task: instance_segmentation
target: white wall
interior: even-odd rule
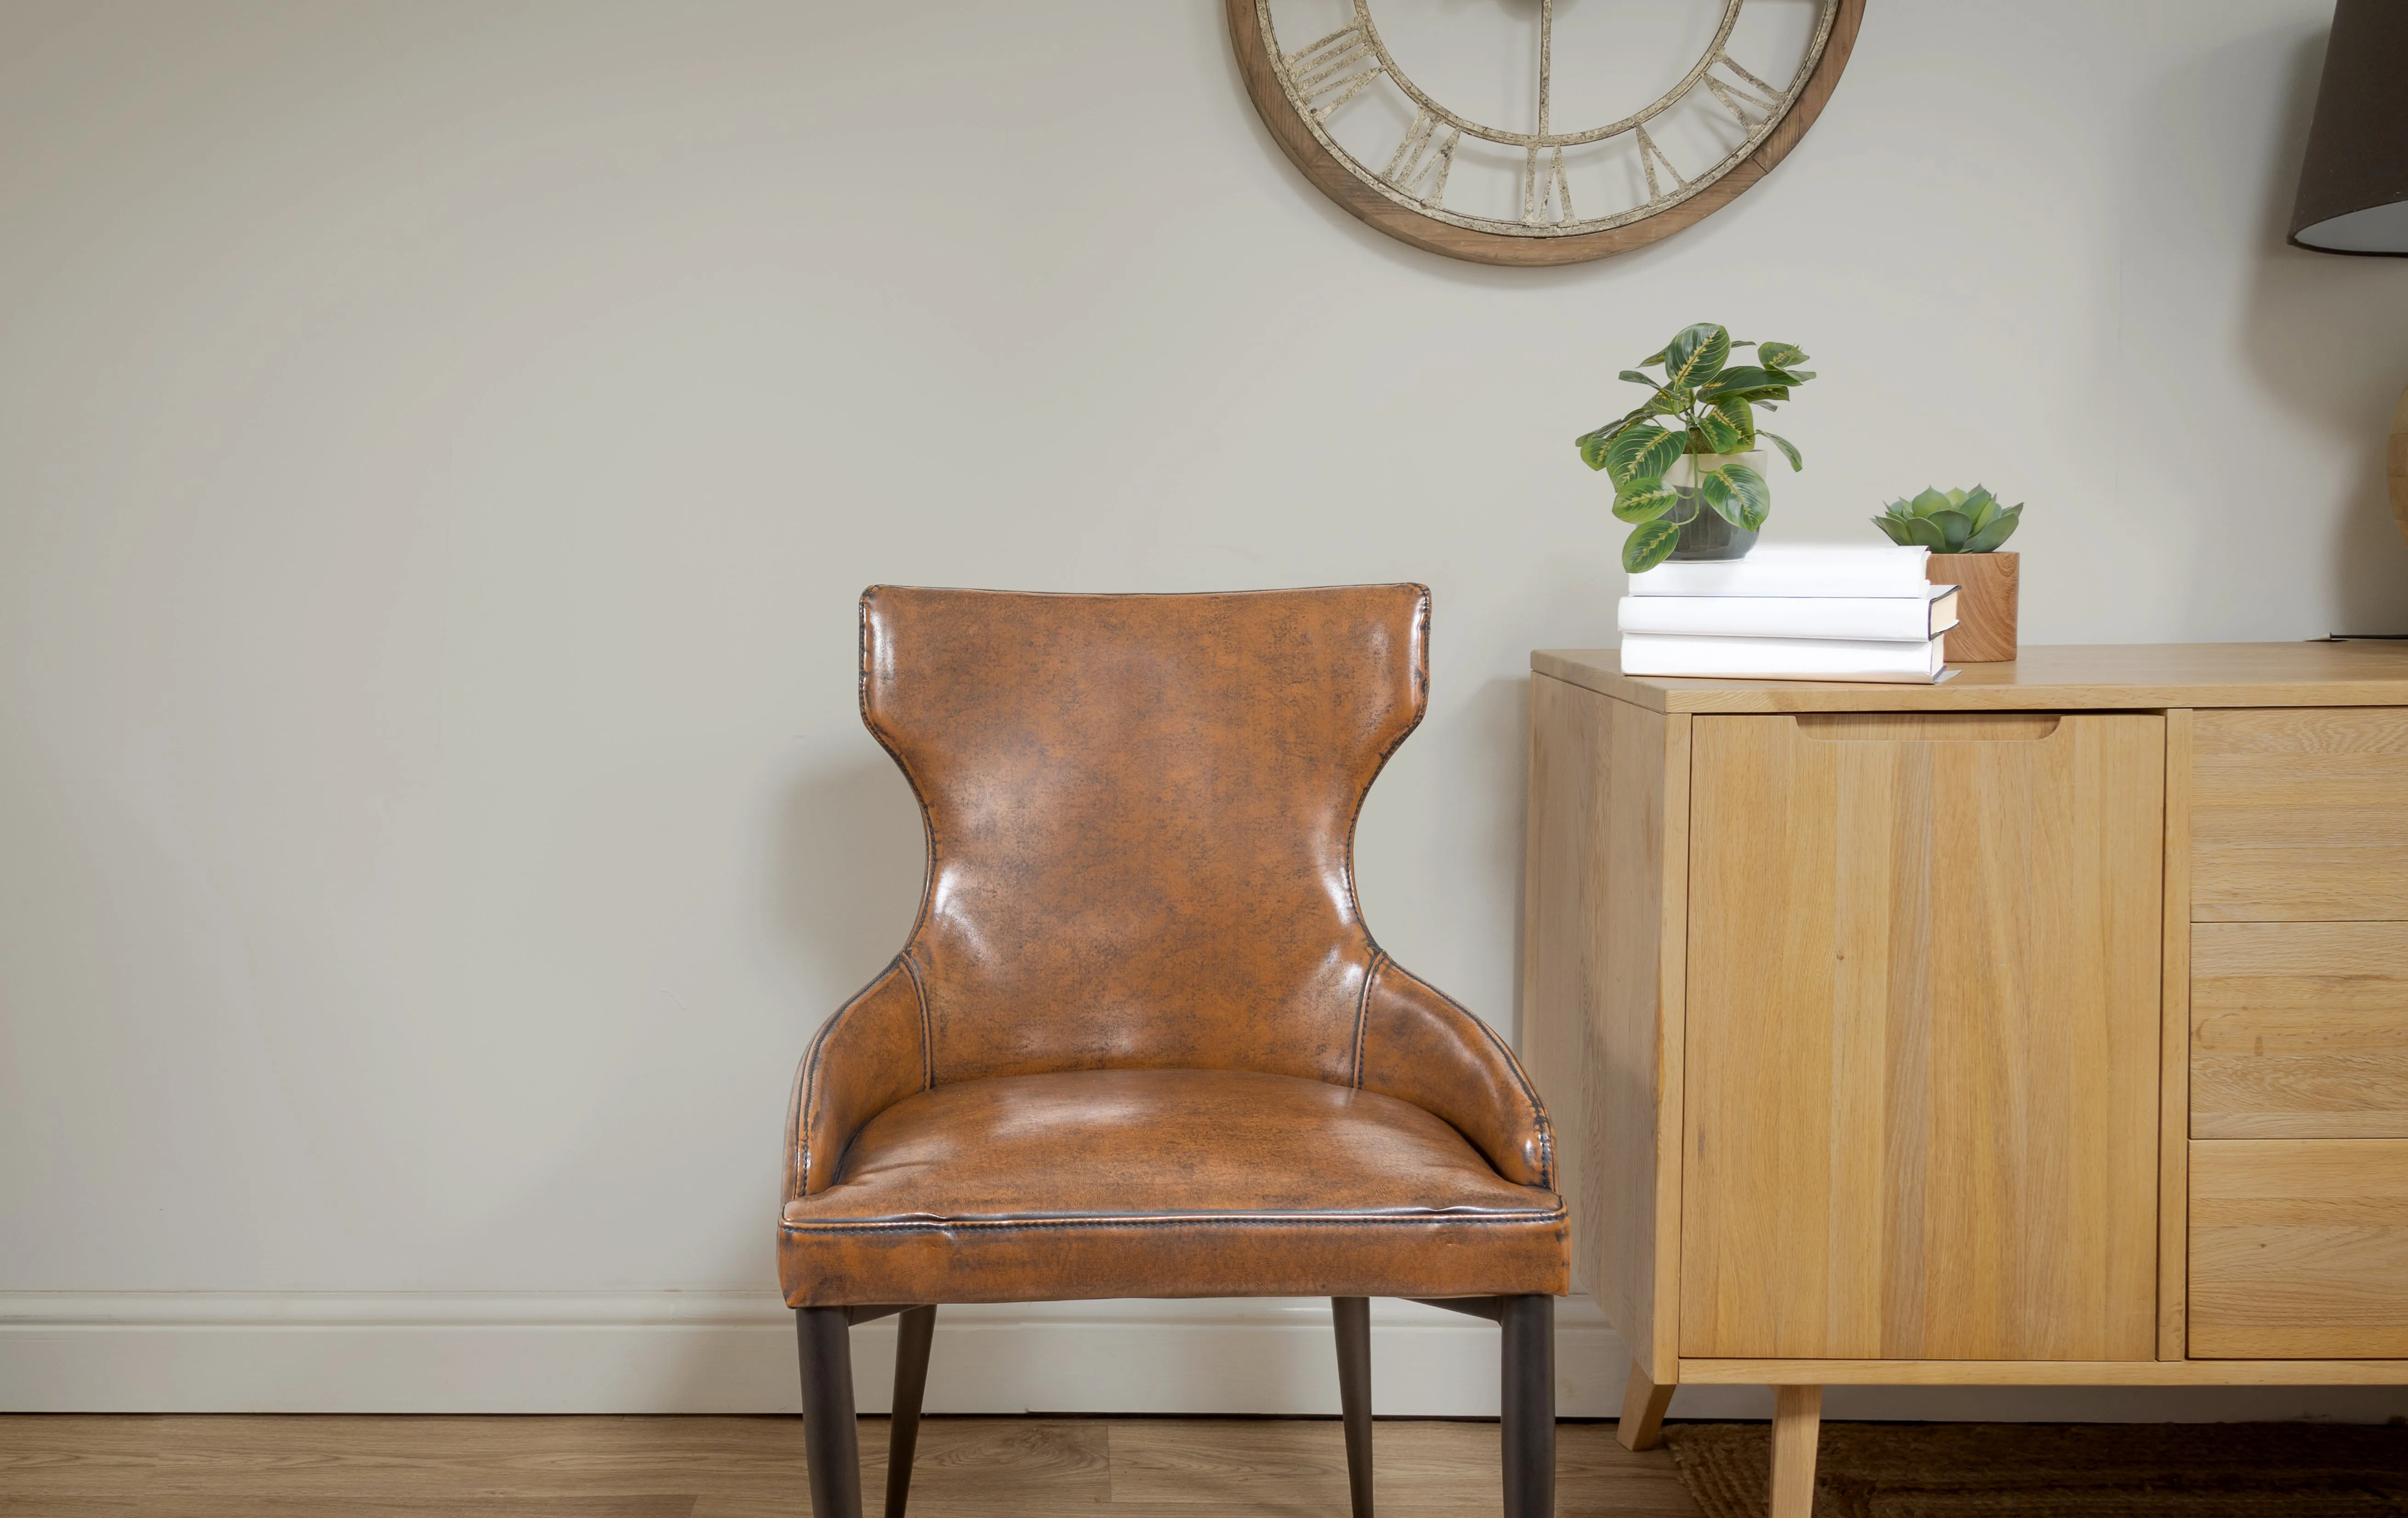
[[[486,1319],[414,1294],[526,1293],[526,1323],[601,1293],[659,1327],[681,1292],[766,1293],[785,1086],[806,1037],[900,941],[918,889],[914,809],[854,712],[854,594],[868,581],[1138,591],[1423,579],[1436,589],[1432,715],[1375,791],[1360,835],[1364,900],[1383,943],[1502,1024],[1513,1004],[1526,651],[1609,640],[1618,532],[1570,438],[1626,404],[1612,374],[1695,319],[1803,344],[1824,377],[1783,419],[1811,467],[1777,481],[1778,533],[1855,539],[1886,494],[1978,479],[2023,500],[2027,641],[2283,638],[2408,627],[2408,556],[2382,507],[2381,433],[2408,365],[2408,268],[2279,246],[2321,48],[2324,0],[1880,0],[1833,104],[1788,164],[1727,210],[1649,251],[1567,270],[1502,271],[1428,257],[1354,223],[1286,165],[1243,96],[1213,0],[948,5],[0,0],[0,1282],[18,1324],[11,1396],[37,1380],[22,1345],[114,1316],[206,1332],[209,1300],[368,1304],[348,1320]]]

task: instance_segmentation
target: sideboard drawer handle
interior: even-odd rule
[[[2057,713],[2006,712],[1841,712],[1794,714],[1802,736],[1823,741],[2034,741],[2046,739],[2056,732],[2062,718]]]

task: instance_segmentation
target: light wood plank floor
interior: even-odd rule
[[[315,1518],[322,1515],[572,1518],[796,1518],[808,1512],[800,1422],[797,1418],[724,1418],[0,1415],[0,1514],[74,1518]],[[1326,1518],[1347,1513],[1342,1439],[1336,1421],[933,1418],[924,1424],[910,1506],[915,1518],[1023,1518],[1097,1508],[1118,1518],[1209,1518],[1237,1514]],[[1393,1421],[1375,1428],[1378,1506],[1383,1518],[1495,1514],[1500,1511],[1496,1425]],[[1664,1450],[1632,1455],[1615,1444],[1612,1424],[1565,1424],[1559,1430],[1559,1518],[1697,1518]],[[886,1420],[862,1420],[866,1507],[876,1514],[883,1491]]]

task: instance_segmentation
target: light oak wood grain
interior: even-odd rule
[[[2158,1118],[2158,1209],[2157,1352],[2160,1360],[2181,1360],[2186,1353],[2187,1143],[2190,1116],[2190,824],[2194,713],[2186,709],[2166,712],[2162,934]]]
[[[1684,1385],[1767,1385],[1810,1378],[1824,1385],[2092,1385],[2155,1386],[2230,1385],[2310,1386],[2408,1384],[2408,1360],[2268,1360],[2225,1359],[2099,1361],[2010,1360],[1780,1359],[1684,1359],[1681,1368]]]
[[[2062,719],[2056,713],[1992,712],[1832,712],[1798,714],[1792,718],[1801,738],[1828,741],[2031,741],[2051,736]]]
[[[1673,1384],[1655,1382],[1642,1367],[1634,1364],[1629,1375],[1617,1428],[1617,1439],[1627,1450],[1639,1451],[1654,1448],[1660,1441],[1662,1424],[1676,1388]]]
[[[1657,1055],[1680,1089],[1657,1094],[1655,1321],[1742,1337],[1651,1362],[1631,1388],[1640,1421],[1673,1381],[1715,1384],[2374,1385],[2408,1382],[2408,1342],[2388,1326],[2408,1284],[2397,1144],[2408,1144],[2401,1002],[2408,1001],[2407,866],[2385,852],[2408,840],[2408,650],[2361,645],[2245,645],[2218,648],[2028,650],[2017,664],[1970,672],[1961,690],[1620,680],[1607,656],[1534,654],[1541,679],[1600,696],[1600,724],[1631,705],[1689,722],[1687,743],[1664,743],[1662,881],[1681,904],[1625,962],[1657,961],[1658,1023],[1684,1030],[1686,1053]],[[2064,774],[2006,759],[2162,704],[2163,742]],[[1532,944],[1528,985],[1549,984],[1563,942],[1610,959],[1611,934]],[[2000,1325],[1989,1347],[1942,1336],[1958,1309]],[[1900,1018],[1916,999],[1974,996],[1976,1013]],[[1730,744],[1733,723],[1787,721],[1788,740]],[[1565,866],[1533,859],[1533,916]],[[2027,960],[2035,923],[2078,947]],[[1903,785],[1887,767],[1909,751],[1935,768]],[[1684,1147],[1668,1171],[1662,1124],[1677,1110]],[[1972,1032],[1951,1049],[1931,1034],[1954,1015]],[[1979,996],[2050,1010],[2020,1022]],[[1726,717],[1716,706],[1791,717]]]
[[[2198,1140],[2191,1155],[2190,1348],[2201,1356],[2397,1358],[2408,1354],[2408,1139]]]
[[[1666,1385],[1676,1378],[1682,1038],[1689,719],[1655,714],[1541,676],[1531,683],[1532,762],[1529,797],[1523,1050],[1555,1126],[1560,1173],[1571,1209],[1576,1276],[1593,1294],[1637,1360]]]
[[[568,1518],[793,1518],[808,1511],[801,1425],[794,1418],[151,1417],[43,1415],[0,1417],[0,1511],[56,1518],[237,1518],[367,1514]],[[1129,1518],[1209,1518],[1215,1513],[1322,1518],[1347,1509],[1342,1435],[1335,1420],[934,1419],[924,1422],[910,1510],[920,1518],[1040,1518],[1088,1511]],[[1390,1420],[1378,1423],[1374,1448],[1381,1512],[1401,1518],[1500,1512],[1498,1428],[1494,1424]],[[1558,1512],[1569,1518],[1627,1513],[1687,1518],[1697,1514],[1663,1450],[1633,1455],[1600,1424],[1559,1427]],[[886,1419],[862,1419],[861,1435],[871,1511],[882,1487]]]
[[[1928,583],[1958,585],[1959,623],[1945,635],[1944,653],[1949,664],[1962,666],[2014,660],[2018,651],[2019,554],[2011,551],[1979,553],[1932,554],[1926,560]]]
[[[2202,923],[2194,929],[2192,963],[2191,1133],[2199,1138],[2408,1138],[2408,923]]]
[[[2408,705],[2408,644],[2318,643],[2023,646],[2013,662],[1966,666],[1942,685],[1919,686],[1622,676],[1614,650],[1550,650],[1532,652],[1532,670],[1656,711],[1761,713],[1826,711],[2057,710]]]
[[[1694,724],[1681,1315],[1683,1357],[2153,1359],[2156,1352],[2164,721],[2155,715],[2067,715],[2047,737],[2017,741],[1818,741],[1789,717],[1698,717]]]
[[[2408,919],[2408,709],[2221,711],[2199,715],[2195,740],[2192,915],[2196,921],[2355,921]]]
[[[1812,1518],[1822,1397],[1821,1385],[1778,1385],[1770,1434],[1770,1518]]]

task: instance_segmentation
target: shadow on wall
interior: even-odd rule
[[[781,931],[793,937],[812,984],[823,989],[824,1004],[797,1010],[798,1029],[804,1039],[901,951],[914,920],[924,879],[925,841],[917,802],[897,766],[863,733],[859,745],[869,752],[798,777],[785,797],[772,909]]]
[[[2329,545],[2336,633],[2408,633],[2408,551],[2388,508],[2385,455],[2388,422],[2408,368],[2408,267],[2400,261],[2308,252],[2286,243],[2326,50],[2327,35],[2320,30],[2289,45],[2280,87],[2272,163],[2251,235],[2255,256],[2241,300],[2242,352],[2274,401],[2308,423],[2348,465],[2344,504]],[[2219,71],[2263,68],[2267,44],[2262,40],[2223,50],[2211,66]],[[2281,534],[2289,502],[2265,502],[2267,530]],[[2194,107],[2216,95],[2213,88],[2187,92]]]
[[[1484,1010],[1518,1053],[1524,1046],[1523,1010],[1526,1004],[1525,944],[1527,931],[1527,820],[1530,746],[1530,674],[1484,680],[1469,716],[1494,752],[1510,756],[1508,826],[1487,831],[1495,855],[1494,866],[1511,880],[1513,900],[1511,921],[1513,934],[1509,1007]]]

